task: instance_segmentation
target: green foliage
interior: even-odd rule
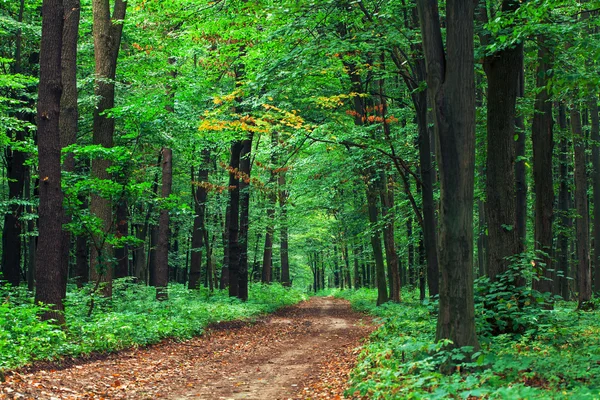
[[[443,349],[445,342],[434,343],[436,319],[427,305],[420,304],[405,293],[403,298],[409,300],[399,304],[388,303],[381,307],[375,307],[376,291],[369,289],[334,293],[348,299],[357,310],[366,311],[375,316],[381,325],[372,335],[359,357],[359,361],[351,375],[349,394],[375,399],[429,399],[468,398],[472,397],[496,399],[548,399],[597,398],[600,394],[600,325],[597,313],[577,313],[571,303],[558,303],[553,311],[538,311],[545,316],[539,319],[535,331],[529,330],[522,334],[506,334],[479,337],[483,348],[469,359],[461,349],[447,351]],[[456,366],[456,373],[451,375],[443,374],[439,368],[450,359]],[[485,314],[478,314],[477,318],[480,329],[485,321]]]
[[[160,302],[155,301],[155,288],[138,285],[124,279],[115,281],[115,294],[112,300],[100,299],[95,313],[90,317],[85,317],[88,307],[90,288],[69,291],[66,303],[67,326],[63,330],[50,323],[39,321],[38,316],[45,308],[34,305],[29,294],[20,289],[1,289],[0,318],[0,371],[25,365],[37,360],[57,359],[62,356],[77,356],[94,352],[109,352],[133,346],[142,346],[160,341],[165,338],[186,339],[201,334],[208,325],[228,320],[252,318],[298,302],[306,299],[306,295],[295,289],[285,288],[279,284],[267,285],[250,285],[250,300],[244,303],[234,298],[229,298],[226,292],[219,291],[212,293],[205,289],[190,291],[179,285],[170,285],[169,290],[169,300]]]

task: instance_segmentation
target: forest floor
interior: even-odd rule
[[[218,399],[342,399],[349,373],[359,352],[358,347],[375,327],[370,317],[352,311],[347,301],[328,297],[314,297],[309,300],[251,322],[232,321],[213,326],[204,335],[185,342],[168,341],[144,348],[133,349],[89,359],[63,360],[62,364],[37,364],[28,369],[7,373],[4,382],[0,382],[0,399]]]

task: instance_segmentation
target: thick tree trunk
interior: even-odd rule
[[[488,239],[487,254],[487,274],[494,281],[508,269],[510,262],[509,257],[516,255],[522,251],[517,230],[514,165],[515,159],[515,135],[516,101],[519,87],[520,71],[523,55],[523,45],[519,44],[485,57],[484,66],[488,81],[487,96],[487,153],[486,176],[486,212]],[[503,8],[513,3],[505,0]]]
[[[229,297],[238,297],[239,293],[239,267],[240,257],[239,234],[239,218],[240,188],[239,177],[240,155],[242,148],[242,141],[235,141],[231,147],[231,157],[229,167],[229,182],[230,194],[228,215],[229,213],[228,236],[229,272]]]
[[[100,145],[106,148],[112,147],[115,124],[114,118],[105,115],[105,111],[114,108],[115,87],[114,82],[116,72],[117,60],[121,39],[127,3],[123,0],[115,0],[112,16],[110,10],[110,3],[106,0],[92,0],[95,71],[95,92],[98,102],[94,109],[93,122],[93,144]],[[103,292],[105,296],[112,296],[112,266],[111,262],[113,250],[108,244],[106,239],[114,228],[112,206],[110,200],[96,193],[91,197],[90,211],[102,221],[101,234],[94,236],[91,260],[91,279],[107,282]],[[92,161],[92,174],[96,179],[105,180],[110,180],[110,175],[107,171],[111,164],[107,159],[98,158]]]
[[[475,349],[479,348],[475,327],[473,293],[473,214],[475,149],[475,99],[473,41],[474,3],[455,0],[448,0],[446,7],[447,45],[444,51],[437,0],[418,0],[418,6],[427,70],[427,81],[434,112],[437,159],[440,173],[440,233],[439,237],[440,295],[439,312],[436,339],[451,339],[453,347],[471,346]]]
[[[366,193],[368,208],[369,221],[371,226],[370,228],[372,231],[370,237],[375,260],[377,287],[378,290],[377,305],[381,305],[389,300],[387,290],[384,261],[381,245],[381,237],[378,228],[378,217],[379,213],[377,205],[377,199],[378,191],[374,183],[369,181],[367,184]],[[372,177],[375,172],[369,171],[368,176]]]
[[[594,207],[593,212],[593,242],[594,244],[592,262],[594,281],[593,289],[595,293],[600,293],[600,133],[599,118],[598,99],[595,95],[588,103],[588,107],[591,115],[591,124],[592,154],[591,158],[592,166],[592,178],[593,200]]]
[[[587,179],[586,170],[585,137],[582,130],[580,112],[575,104],[570,113],[572,130],[574,143],[574,153],[575,165],[574,169],[575,187],[575,207],[578,217],[576,220],[576,239],[578,270],[577,282],[578,290],[578,309],[588,309],[594,306],[590,303],[592,294],[592,279],[590,266],[589,231],[588,218]]]
[[[238,297],[245,302],[248,298],[248,241],[249,219],[250,193],[250,177],[252,165],[251,152],[253,135],[250,133],[248,138],[242,141],[242,146],[240,156],[240,174],[241,176],[239,185],[240,199],[240,220],[239,241],[240,257],[239,262]]]
[[[538,54],[538,65],[536,73],[536,85],[539,91],[535,99],[532,129],[533,157],[533,168],[535,199],[535,224],[534,229],[535,249],[547,255],[541,256],[541,260],[544,265],[537,264],[538,276],[539,280],[533,281],[533,288],[541,292],[552,292],[552,257],[551,257],[553,237],[552,225],[553,221],[553,208],[554,200],[552,159],[553,145],[553,129],[552,106],[547,88],[550,73],[548,71],[552,68],[551,53],[544,38],[540,37],[538,41],[539,45]]]
[[[161,206],[159,218],[158,237],[156,252],[156,273],[155,277],[156,295],[156,300],[166,300],[168,297],[167,289],[169,277],[169,264],[168,260],[169,246],[169,211],[165,206]],[[167,199],[170,195],[172,190],[172,150],[168,148],[163,148],[162,153],[162,181],[161,196],[163,200]]]
[[[50,304],[53,310],[44,314],[42,319],[54,319],[60,323],[64,323],[63,306],[63,295],[67,289],[62,286],[67,282],[60,242],[62,235],[62,224],[64,220],[63,197],[61,186],[61,154],[59,120],[62,89],[61,78],[61,61],[64,15],[63,0],[44,0],[42,7],[43,20],[40,59],[40,75],[37,110],[38,120],[38,151],[40,183],[39,188],[39,234],[37,252],[37,260],[44,260],[37,265],[36,276],[37,285],[35,299],[36,303]]]

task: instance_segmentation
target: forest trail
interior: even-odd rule
[[[35,371],[8,374],[4,383],[0,383],[0,399],[20,398],[25,399],[227,399],[342,399],[349,372],[358,356],[357,348],[374,328],[370,318],[352,311],[347,301],[331,298],[316,297],[250,323],[236,321],[223,323],[207,331],[206,335],[181,343],[167,342],[145,348],[122,351],[99,360],[76,362],[66,368],[60,369],[55,366]]]

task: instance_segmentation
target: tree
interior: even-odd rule
[[[168,255],[169,251],[169,210],[164,203],[160,210],[157,245],[156,252],[156,274],[155,278],[156,294],[157,300],[165,300],[168,296],[167,289],[169,277],[169,259]],[[162,153],[162,178],[161,197],[168,205],[168,199],[171,194],[172,188],[172,150],[169,148],[163,148]]]
[[[440,230],[439,239],[440,301],[436,340],[450,339],[454,347],[470,346],[476,350],[479,346],[475,329],[473,292],[473,220],[475,117],[475,99],[473,45],[473,3],[456,0],[449,0],[446,5],[447,35],[445,51],[443,44],[437,0],[418,0],[418,6],[426,65],[429,96],[433,103],[437,158],[440,174]]]
[[[94,22],[93,27],[95,68],[95,95],[98,99],[98,103],[94,110],[93,127],[93,143],[108,149],[113,147],[113,138],[115,126],[114,118],[105,113],[115,106],[115,81],[118,54],[120,45],[127,3],[123,0],[116,0],[111,16],[109,0],[92,0]],[[109,297],[112,293],[112,260],[113,252],[108,243],[108,236],[114,228],[112,204],[109,196],[105,193],[94,193],[91,198],[90,211],[100,219],[101,223],[100,233],[94,235],[91,262],[91,275],[94,280],[108,282],[103,293]],[[103,157],[99,157],[92,161],[92,175],[99,180],[110,180],[110,175],[107,169],[110,167],[110,161]]]
[[[44,260],[38,264],[36,274],[37,286],[35,302],[52,305],[52,311],[45,313],[42,319],[53,319],[64,324],[62,300],[66,289],[65,271],[61,246],[56,242],[62,238],[62,225],[64,220],[63,199],[61,184],[61,149],[59,121],[62,90],[61,77],[61,59],[63,40],[64,13],[62,0],[44,0],[42,7],[43,18],[40,57],[40,78],[37,107],[38,121],[38,153],[40,182],[39,195],[40,199],[39,210],[39,235],[37,251],[37,260]]]

